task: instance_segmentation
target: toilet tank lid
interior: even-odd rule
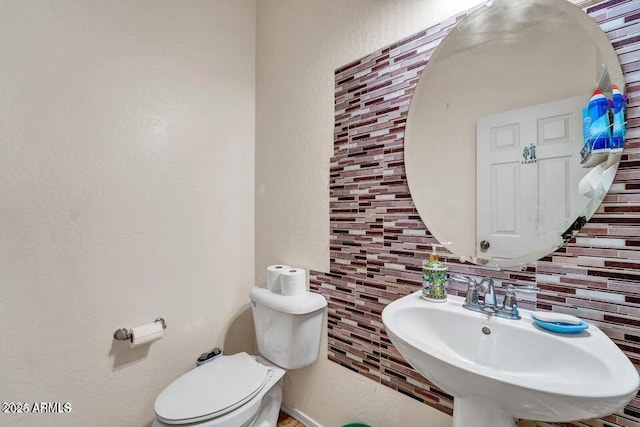
[[[307,314],[322,309],[327,306],[327,301],[322,295],[310,292],[306,292],[300,295],[290,296],[274,293],[265,288],[255,287],[251,290],[250,297],[252,302],[261,304],[278,311],[289,314]]]

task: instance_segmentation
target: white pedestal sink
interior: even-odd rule
[[[382,313],[382,319],[390,339],[409,364],[440,388],[454,396],[453,427],[513,427],[518,418],[556,422],[561,422],[605,416],[623,408],[634,396],[640,385],[640,378],[635,368],[618,347],[599,329],[591,324],[587,330],[576,334],[561,335],[543,330],[533,324],[528,310],[520,310],[521,320],[512,320],[493,317],[464,309],[462,297],[449,296],[447,303],[431,303],[421,298],[421,290],[389,304]]]

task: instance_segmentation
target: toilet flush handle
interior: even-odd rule
[[[206,352],[201,354],[198,358],[195,365],[199,366],[203,364],[211,361],[223,355],[223,353],[221,349],[216,347],[211,352],[207,353]]]

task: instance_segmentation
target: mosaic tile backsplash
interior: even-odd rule
[[[450,29],[467,15],[468,11],[342,67],[336,71],[334,151],[330,172],[330,272],[311,271],[311,288],[328,299],[328,356],[330,360],[448,414],[453,412],[453,398],[427,381],[407,364],[390,342],[381,320],[381,312],[388,303],[421,288],[420,264],[435,241],[424,225],[413,204],[406,180],[403,157],[403,137],[408,108],[417,79],[437,46]],[[589,1],[580,5],[606,32],[619,56],[625,76],[629,102],[627,143],[614,184],[596,215],[564,248],[520,269],[487,272],[480,267],[445,258],[451,272],[480,276],[486,275],[513,284],[538,284],[543,292],[519,300],[523,308],[568,312],[586,319],[599,327],[620,347],[636,366],[640,366],[640,120],[640,0],[626,1],[613,0],[602,2]],[[636,396],[622,412],[600,419],[557,424],[563,426],[640,426],[640,399]],[[464,295],[466,287],[452,283],[449,293]],[[522,420],[521,426],[548,426],[553,424]]]

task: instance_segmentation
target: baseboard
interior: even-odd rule
[[[296,419],[306,427],[322,427],[322,426],[294,407],[290,405],[283,401],[281,405],[281,410]]]

